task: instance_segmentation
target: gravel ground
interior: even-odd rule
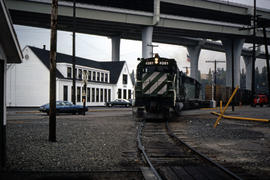
[[[40,114],[22,114],[11,111],[8,115],[7,134],[7,166],[5,170],[8,172],[37,172],[39,173],[51,171],[50,172],[70,173],[80,173],[89,177],[89,172],[94,172],[104,175],[106,180],[106,175],[103,171],[116,173],[108,174],[108,177],[115,176],[114,180],[119,177],[115,174],[125,171],[139,171],[139,166],[136,143],[136,125],[130,109],[112,109],[108,112],[97,111],[89,112],[86,116],[76,115],[63,115],[57,116],[57,142],[48,142],[48,117]],[[180,117],[170,124],[174,130],[184,131],[188,141],[191,138],[193,145],[201,151],[206,152],[211,152],[212,158],[222,164],[229,166],[235,166],[256,178],[261,179],[270,177],[270,128],[269,123],[254,122],[250,121],[229,120],[223,119],[218,126],[214,130],[213,125],[217,117],[211,114],[206,110],[184,111]],[[242,107],[233,112],[228,109],[226,114],[230,115],[259,118],[270,118],[270,108],[260,108]],[[29,174],[27,173],[24,176],[26,180]],[[17,176],[21,177],[21,173]],[[122,179],[125,179],[125,174]]]
[[[211,154],[211,158],[220,163],[230,167],[235,167],[247,174],[251,175],[250,177],[257,179],[269,179],[270,175],[270,124],[268,123],[250,121],[222,119],[217,127],[218,128],[212,128],[217,118],[217,117],[209,114],[209,111],[201,111],[201,113],[193,113],[196,111],[191,111],[183,112],[183,115],[171,124],[174,130],[184,129],[187,139],[187,143],[191,143],[194,147],[200,151],[206,152]],[[243,107],[241,108],[236,108],[235,112],[228,110],[227,115],[260,118],[270,118],[270,107],[257,108],[247,107]],[[190,115],[192,114],[198,114],[196,115]]]
[[[7,156],[8,160],[6,169],[9,171],[93,171],[115,171],[134,170],[138,169],[136,155],[136,130],[135,123],[132,119],[131,112],[126,111],[123,117],[118,111],[118,116],[96,116],[92,114],[84,116],[77,116],[63,115],[57,116],[57,142],[48,142],[48,116],[20,117],[8,117],[7,132]]]

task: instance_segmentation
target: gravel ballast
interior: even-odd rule
[[[114,171],[133,170],[137,168],[136,161],[136,140],[135,142],[136,130],[135,123],[132,118],[131,112],[126,113],[126,115],[110,116],[104,116],[104,117],[92,115],[80,116],[82,115],[61,115],[57,116],[57,142],[48,142],[48,116],[40,115],[36,117],[15,118],[8,120],[7,129],[7,157],[8,159],[6,169],[10,171],[105,171]]]

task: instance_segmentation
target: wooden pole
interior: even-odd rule
[[[269,64],[269,56],[268,47],[268,43],[266,33],[266,29],[267,28],[263,27],[264,40],[265,46],[265,53],[266,59],[267,71],[268,87],[268,98],[270,97],[270,72],[268,71],[270,71],[269,67],[270,69]],[[268,99],[269,106],[270,106],[270,99]]]
[[[232,47],[231,46],[232,50],[231,48],[232,54],[231,53],[232,56],[232,92],[234,92],[234,39],[232,39],[232,45],[231,43]],[[232,111],[234,111],[235,107],[234,109],[235,102],[233,97],[232,102]]]
[[[76,77],[75,66],[76,62],[75,55],[75,39],[76,33],[75,35],[76,25],[76,4],[75,0],[73,0],[73,29],[72,44],[73,44],[72,49],[72,62],[73,76],[72,83],[73,81],[72,92],[72,101],[75,106],[76,103]]]
[[[254,11],[253,15],[254,13],[253,18],[253,46],[252,61],[252,94],[251,103],[252,105],[254,94],[255,96],[255,70],[256,54],[255,50],[256,44],[255,40],[256,36],[256,0],[254,0]]]
[[[56,142],[56,58],[57,38],[57,24],[58,4],[58,0],[52,0],[51,22],[51,33],[50,52],[50,102],[49,121],[49,141],[54,142]]]

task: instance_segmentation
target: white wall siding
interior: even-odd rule
[[[125,99],[128,99],[128,90],[131,90],[131,98],[133,98],[133,87],[131,79],[128,68],[127,64],[125,63],[123,67],[117,83],[116,86],[116,91],[115,89],[116,93],[116,98],[118,98],[118,89],[121,89],[121,99],[124,99],[123,92],[124,92],[123,90],[125,89],[127,94],[126,96],[127,98]],[[123,84],[123,74],[127,75],[127,84]]]
[[[48,103],[49,99],[49,70],[45,66],[27,46],[23,52],[24,57],[27,55],[30,57],[28,59],[24,58],[23,60],[22,64],[16,64],[14,68],[8,69],[8,75],[7,80],[8,84],[7,86],[7,90],[10,94],[8,95],[7,104],[9,106],[14,106],[19,107],[21,106],[26,107],[39,106],[43,104]],[[16,75],[14,76],[10,76],[10,72]]]
[[[88,83],[86,88],[90,88],[90,102],[87,102],[87,97],[86,100],[86,105],[89,106],[104,106],[105,104],[105,89],[107,89],[107,99],[109,98],[108,91],[108,89],[111,89],[111,94],[112,92],[112,86],[111,84],[97,83]],[[67,86],[68,88],[68,101],[70,101],[71,103],[72,80],[64,79],[61,79],[57,80],[57,85],[59,85],[59,87],[57,87],[57,93],[58,95],[57,100],[64,100],[64,86]],[[83,105],[82,98],[83,82],[81,81],[77,81],[76,84],[76,104],[81,105]],[[77,101],[77,87],[80,87],[80,102]],[[99,90],[99,102],[96,102],[96,91],[97,87]],[[95,90],[95,94],[94,101],[93,103],[92,92],[92,88],[96,89]],[[100,99],[101,94],[101,90],[99,89],[103,89],[103,100],[101,103],[101,97]],[[87,91],[86,94],[87,96]]]
[[[25,47],[23,51],[24,58],[22,64],[13,64],[7,66],[7,87],[6,85],[7,93],[6,95],[7,99],[7,106],[12,107],[37,107],[41,105],[49,102],[49,74],[49,70],[42,62],[33,52],[30,47]],[[118,89],[121,89],[122,93],[122,99],[124,98],[123,94],[123,90],[126,89],[126,99],[128,99],[128,91],[131,90],[132,92],[132,99],[133,97],[133,87],[129,73],[128,68],[126,62],[122,68],[117,84],[111,84],[108,82],[103,82],[92,81],[87,83],[87,88],[90,88],[90,102],[88,102],[86,97],[86,106],[104,106],[106,103],[106,101],[118,99]],[[72,90],[72,79],[67,78],[67,67],[72,67],[72,65],[67,63],[57,63],[57,70],[66,78],[60,79],[59,76],[56,80],[56,100],[64,100],[64,86],[67,86],[67,100],[71,102],[72,100],[71,94]],[[76,65],[76,68],[93,72],[96,72],[96,78],[99,71],[101,79],[101,73],[104,73],[104,81],[105,81],[105,74],[108,74],[108,81],[110,78],[110,71],[108,70]],[[82,98],[83,84],[83,80],[76,80],[76,104],[83,104]],[[77,87],[80,87],[80,102],[77,101]],[[123,84],[123,74],[127,74],[127,84]],[[99,100],[97,103],[97,88],[99,91]],[[93,97],[92,89],[94,88],[95,97]],[[107,91],[107,98],[105,101],[105,91]],[[101,88],[103,92],[101,99]],[[109,95],[109,89],[111,93],[109,97]],[[93,73],[92,76],[93,79]]]

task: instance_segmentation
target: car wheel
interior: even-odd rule
[[[112,104],[108,104],[109,107],[112,107]]]

